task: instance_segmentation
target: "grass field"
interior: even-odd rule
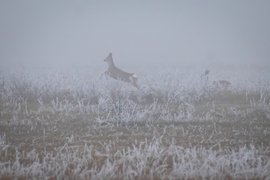
[[[200,69],[190,69],[182,67],[184,69],[170,68],[158,71],[138,71],[140,91],[126,83],[99,76],[99,72],[77,71],[37,71],[4,72],[0,74],[0,179],[144,179],[270,179],[270,68],[257,69],[253,67],[212,69],[208,79],[199,78],[204,71]],[[219,79],[225,79],[231,82],[232,86],[225,88],[212,83]]]

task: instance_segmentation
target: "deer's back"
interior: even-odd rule
[[[224,86],[230,86],[231,84],[231,83],[225,80],[219,80],[219,83]]]

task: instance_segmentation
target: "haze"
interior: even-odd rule
[[[0,64],[2,68],[27,67],[33,68],[42,67],[101,67],[105,66],[103,59],[112,51],[114,59],[120,66],[128,66],[145,67],[145,65],[154,65],[179,66],[190,63],[197,64],[254,64],[261,65],[270,64],[270,1],[237,0],[215,1],[188,0],[174,1],[90,1],[52,0],[42,1],[28,0],[16,1],[2,0],[0,4]]]

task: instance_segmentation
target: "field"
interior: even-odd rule
[[[138,70],[140,91],[129,84],[105,77],[99,77],[102,72],[95,70],[61,70],[57,71],[45,69],[41,70],[1,71],[0,79],[0,179],[122,179],[222,179],[270,179],[270,67],[212,67],[208,78],[200,78],[205,69],[188,67],[174,68],[145,69]],[[232,85],[228,87],[213,83],[221,79],[228,80]]]

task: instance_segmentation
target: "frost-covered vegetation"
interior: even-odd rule
[[[140,91],[127,83],[104,77],[100,78],[100,72],[84,70],[78,71],[73,70],[67,71],[34,70],[13,72],[9,71],[2,71],[0,77],[0,179],[156,179],[270,179],[270,68],[236,67],[212,68],[208,78],[200,78],[205,69],[186,67],[146,70],[138,71]],[[223,87],[212,82],[223,79],[232,83],[231,87]]]

